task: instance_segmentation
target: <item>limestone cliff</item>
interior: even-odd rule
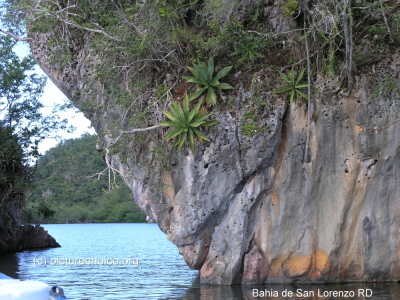
[[[52,236],[39,225],[21,225],[21,210],[25,201],[25,194],[15,189],[9,194],[4,193],[4,190],[0,190],[1,199],[0,208],[0,255],[38,248],[44,248],[61,247]],[[12,187],[12,183],[8,184]],[[4,184],[0,187],[4,188]]]
[[[0,255],[38,248],[44,248],[61,247],[52,236],[39,225],[20,225],[21,221],[20,215],[21,211],[21,198],[25,195],[13,195],[10,197],[4,197],[3,202],[0,208]]]
[[[307,107],[299,102],[289,105],[284,97],[268,92],[262,94],[263,102],[271,104],[257,110],[256,131],[253,135],[245,134],[243,126],[251,93],[244,83],[228,96],[231,105],[213,113],[220,123],[206,133],[212,142],[197,143],[195,154],[188,149],[177,151],[165,142],[163,151],[168,152],[168,168],[154,172],[157,141],[161,140],[164,132],[161,128],[144,135],[140,142],[127,134],[128,150],[116,151],[110,155],[112,166],[121,172],[127,185],[132,189],[136,202],[178,248],[189,267],[200,270],[201,283],[222,285],[260,283],[322,282],[399,280],[400,274],[400,190],[398,183],[400,172],[400,128],[398,114],[398,89],[400,57],[398,51],[356,75],[350,96],[337,84],[323,77],[316,79],[313,101],[309,147],[305,150],[307,127]],[[90,66],[95,59],[85,47],[86,39],[73,46],[76,63],[62,67],[49,63],[49,57],[52,52],[51,35],[36,35],[31,44],[33,54],[41,66],[58,87],[84,111],[101,134],[101,148],[107,148],[117,137],[106,130],[111,121],[123,118],[124,112],[111,104],[101,113],[82,104],[88,96],[82,92],[91,77]],[[101,88],[97,87],[99,92],[97,98],[89,100],[103,106]],[[306,150],[308,159],[303,161]]]

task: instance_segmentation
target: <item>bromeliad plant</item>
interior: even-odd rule
[[[202,85],[202,87],[198,89],[189,97],[189,101],[196,99],[206,91],[207,91],[206,100],[207,105],[212,105],[216,104],[216,98],[215,88],[221,89],[231,89],[235,88],[231,85],[226,83],[220,83],[219,80],[228,74],[232,67],[232,66],[226,67],[216,74],[215,78],[213,75],[214,73],[214,62],[211,56],[206,64],[205,62],[201,63],[198,59],[197,64],[193,63],[193,67],[187,67],[193,76],[182,76],[186,81],[192,83]]]
[[[203,140],[210,141],[197,127],[207,127],[218,123],[216,119],[207,121],[206,120],[212,113],[204,113],[200,108],[203,100],[199,101],[191,111],[189,108],[189,104],[190,98],[186,93],[183,102],[183,108],[178,102],[174,101],[170,107],[170,112],[163,111],[164,115],[170,120],[159,123],[163,126],[175,127],[175,128],[166,135],[164,139],[170,139],[174,137],[179,136],[173,144],[180,150],[188,136],[189,140],[189,145],[193,153],[194,151],[194,140],[195,136]]]
[[[259,45],[257,44],[248,44],[244,46],[244,47],[237,50],[230,55],[234,56],[239,54],[243,54],[239,61],[238,60],[238,65],[239,65],[243,64],[246,59],[249,58],[249,61],[250,59],[251,63],[254,63],[257,58],[260,58],[264,56],[260,53],[255,50],[259,48]]]
[[[281,93],[289,91],[290,93],[290,105],[293,102],[295,97],[296,93],[303,97],[303,98],[308,99],[308,96],[299,90],[302,88],[308,87],[308,83],[306,84],[299,84],[304,74],[305,70],[306,69],[302,69],[296,80],[295,77],[295,73],[292,67],[292,70],[288,72],[288,74],[287,75],[283,73],[279,72],[279,73],[287,85],[287,87],[278,90],[273,93]]]

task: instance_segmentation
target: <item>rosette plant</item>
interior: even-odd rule
[[[239,54],[243,54],[238,63],[241,64],[242,64],[248,57],[252,64],[253,63],[255,62],[257,58],[260,58],[264,56],[260,53],[255,50],[259,48],[259,45],[257,44],[248,44],[243,47],[239,49],[232,53],[232,56],[234,56]]]
[[[296,93],[303,97],[303,98],[308,99],[308,96],[299,90],[302,88],[308,87],[308,83],[306,84],[299,84],[299,83],[303,77],[305,70],[306,69],[302,69],[296,80],[295,75],[295,73],[292,67],[292,70],[288,72],[288,74],[287,75],[283,73],[279,72],[280,75],[283,79],[287,86],[276,91],[273,93],[282,93],[288,91],[290,92],[290,104],[293,102],[295,97]]]
[[[198,59],[197,64],[193,63],[193,67],[187,67],[193,76],[182,76],[188,82],[201,85],[202,87],[198,89],[189,97],[189,102],[197,98],[205,92],[207,92],[206,99],[207,105],[212,105],[216,104],[216,97],[215,88],[221,89],[231,89],[235,88],[230,84],[224,83],[219,82],[219,80],[228,74],[232,68],[232,66],[225,67],[214,76],[214,62],[212,57],[209,57],[208,63],[202,62]]]
[[[189,105],[190,98],[186,93],[183,102],[183,108],[177,101],[172,101],[169,112],[163,111],[164,114],[169,120],[158,123],[163,126],[167,126],[175,128],[168,133],[163,139],[170,139],[179,136],[173,144],[180,150],[188,137],[190,149],[194,152],[195,136],[202,140],[211,141],[197,128],[211,126],[218,123],[216,119],[207,121],[206,120],[212,113],[205,113],[200,108],[202,103],[202,99],[196,104],[192,110],[190,110]]]

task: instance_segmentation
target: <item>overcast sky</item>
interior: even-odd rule
[[[87,132],[93,134],[95,133],[94,129],[92,128],[89,120],[81,112],[76,109],[69,109],[59,114],[62,119],[67,118],[69,121],[69,125],[73,125],[76,129],[74,133],[68,133],[61,131],[58,132],[58,135],[64,139],[76,138]],[[41,99],[45,106],[51,106],[47,110],[49,112],[51,111],[51,107],[57,104],[63,104],[66,98],[51,81],[49,78],[44,93]],[[47,138],[40,144],[39,149],[40,153],[42,154],[49,149],[57,145],[59,141],[53,139]],[[43,111],[46,112],[46,107]]]

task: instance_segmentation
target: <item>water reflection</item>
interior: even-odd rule
[[[244,299],[244,291],[249,287],[239,286],[218,286],[200,285],[200,281],[197,277],[190,288],[186,290],[186,292],[184,296],[178,299],[193,300],[197,299],[204,300],[221,300],[240,299]],[[177,299],[177,298],[171,298],[168,299]]]
[[[62,247],[58,248],[22,252],[15,255],[0,256],[0,271],[11,277],[26,280],[39,280],[52,285],[59,285],[63,287],[69,300],[115,299],[152,299],[216,300],[255,299],[362,299],[367,300],[400,299],[400,284],[357,284],[335,285],[287,285],[223,286],[207,286],[201,285],[198,277],[198,272],[191,270],[185,265],[175,246],[166,240],[165,235],[153,224],[68,224],[66,225],[46,225],[46,230],[55,237]],[[138,266],[119,264],[108,265],[88,264],[82,265],[74,264],[70,265],[60,264],[49,265],[65,258],[107,258],[120,259],[129,258],[137,258],[139,262]],[[354,292],[354,296],[347,297],[338,297],[328,292]],[[366,292],[372,289],[372,297],[367,297],[360,295],[359,290]],[[48,265],[44,266],[34,263],[40,258],[47,261]],[[288,292],[293,292],[291,297]]]
[[[192,286],[188,288],[183,296],[178,298],[172,295],[166,299],[199,300],[226,300],[271,299],[275,300],[294,299],[320,300],[341,299],[368,300],[396,300],[400,299],[400,284],[394,283],[366,283],[334,284],[302,285],[298,284],[288,285],[279,285],[275,284],[271,285],[223,286],[210,286],[200,285],[200,281],[197,277],[193,282]]]
[[[4,274],[13,278],[18,278],[18,271],[19,271],[18,267],[19,265],[17,256],[14,254],[9,254],[1,256],[0,257],[0,272]]]

